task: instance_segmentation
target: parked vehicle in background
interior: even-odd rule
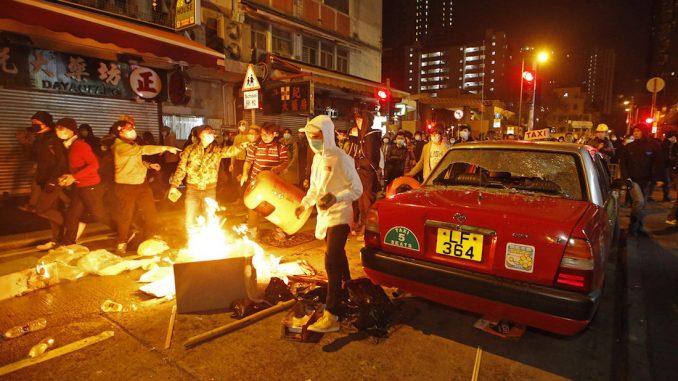
[[[444,157],[421,187],[377,202],[369,214],[361,257],[365,272],[376,283],[402,289],[424,298],[491,317],[520,323],[564,335],[573,335],[583,330],[590,323],[600,301],[607,262],[615,247],[618,234],[618,203],[604,158],[591,147],[567,143],[514,141],[492,142],[487,141],[454,146]]]

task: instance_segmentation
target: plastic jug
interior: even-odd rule
[[[270,171],[261,171],[250,183],[246,189],[244,195],[244,203],[250,209],[254,210],[289,235],[296,233],[307,221],[313,209],[308,207],[303,214],[298,219],[295,215],[295,209],[299,206],[301,201],[305,194],[302,190],[295,186],[288,183],[276,174]]]

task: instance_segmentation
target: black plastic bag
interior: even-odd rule
[[[269,284],[264,292],[264,299],[272,305],[276,304],[280,301],[285,301],[293,299],[294,297],[287,284],[278,277],[272,277]]]

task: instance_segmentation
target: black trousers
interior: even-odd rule
[[[376,172],[371,169],[358,168],[357,171],[363,187],[363,192],[358,200],[359,212],[359,217],[358,222],[361,228],[363,228],[366,222],[366,217],[369,210],[376,198],[375,193],[377,186],[377,179]]]
[[[328,227],[325,239],[326,244],[325,261],[325,268],[328,278],[328,287],[326,301],[326,310],[337,316],[342,294],[342,286],[343,282],[350,280],[350,272],[347,258],[345,250],[345,246],[350,230],[350,226],[346,224]]]
[[[81,221],[83,213],[86,211],[91,215],[93,219],[106,225],[112,227],[111,220],[105,209],[103,199],[104,187],[100,184],[90,187],[75,188],[72,194],[71,203],[70,207],[66,215],[65,224],[64,244],[68,245],[75,244],[79,222]]]
[[[53,187],[44,187],[41,192],[36,205],[36,215],[46,219],[49,221],[52,237],[52,241],[59,243],[62,239],[62,229],[64,222],[64,217],[60,205],[61,200],[65,197],[63,190],[59,187],[51,186]]]
[[[134,217],[134,212],[138,210],[143,221],[145,238],[156,234],[157,226],[157,213],[152,192],[148,184],[144,183],[140,184],[121,184],[115,183],[115,192],[118,203],[118,213],[117,230],[118,234],[117,243],[126,243],[129,236],[129,230]]]

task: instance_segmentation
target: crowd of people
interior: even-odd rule
[[[147,131],[138,137],[133,116],[123,116],[111,126],[107,135],[97,138],[88,124],[79,125],[69,117],[54,122],[50,113],[39,111],[33,117],[28,136],[22,139],[27,157],[37,163],[30,200],[22,208],[49,220],[53,238],[38,248],[43,250],[77,242],[85,228],[84,215],[110,226],[117,234],[116,250],[124,254],[128,242],[135,234],[143,232],[145,238],[157,235],[156,201],[168,197],[175,201],[184,194],[186,228],[189,232],[206,212],[205,198],[215,198],[225,176],[237,189],[240,203],[247,184],[263,171],[271,171],[302,189],[309,189],[314,151],[303,131],[284,129],[274,123],[263,123],[260,127],[241,120],[235,133],[222,133],[207,125],[194,128],[180,151],[175,133],[167,125],[160,129],[160,145],[156,144],[154,135]],[[398,177],[409,176],[421,181],[427,178],[432,170],[453,145],[475,140],[468,126],[459,126],[456,137],[439,124],[424,131],[383,132],[373,126],[374,114],[364,111],[355,113],[351,127],[345,131],[336,131],[334,138],[337,147],[353,159],[362,189],[360,196],[353,204],[354,217],[350,234],[362,241],[368,211],[379,195]],[[587,144],[597,149],[618,171],[615,175],[632,181],[640,196],[636,198],[630,234],[642,234],[642,205],[652,201],[651,194],[655,186],[661,186],[664,201],[671,201],[670,186],[678,184],[678,132],[667,133],[661,141],[655,139],[640,125],[633,128],[633,134],[620,139],[604,124],[599,124],[590,139],[582,137],[577,140],[570,132],[557,141]],[[259,215],[249,210],[248,219],[249,235],[258,237]],[[666,221],[676,225],[677,201]],[[282,239],[286,236],[279,228],[273,236]],[[142,221],[143,229],[132,225],[135,220]],[[515,136],[509,135],[503,139],[513,140]]]

